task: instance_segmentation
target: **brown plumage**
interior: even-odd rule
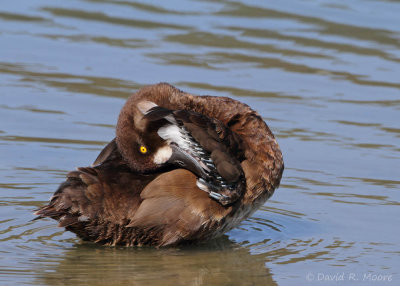
[[[91,167],[80,168],[69,173],[65,182],[61,184],[49,203],[35,213],[40,217],[50,217],[59,221],[59,225],[75,233],[82,239],[110,245],[146,245],[163,246],[191,242],[203,241],[217,237],[236,226],[265,202],[279,185],[284,166],[281,151],[273,135],[261,117],[247,105],[226,97],[196,96],[183,92],[168,84],[162,83],[143,88],[129,98],[121,111],[117,125],[116,138],[105,147]],[[200,153],[188,151],[178,148],[185,156],[196,158],[191,163],[184,162],[180,169],[181,159],[172,160],[171,149],[174,153],[180,142],[173,142],[171,130],[183,130],[195,146],[200,146]],[[212,160],[211,169],[204,166],[202,159]],[[197,154],[205,154],[203,158],[197,158]]]

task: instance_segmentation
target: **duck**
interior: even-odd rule
[[[59,226],[74,233],[83,240],[108,245],[161,247],[204,242],[217,238],[240,224],[268,200],[279,186],[284,168],[282,152],[273,134],[260,115],[246,104],[228,97],[202,96],[187,93],[167,83],[160,83],[143,87],[127,100],[120,113],[116,127],[116,136],[102,150],[91,166],[78,168],[68,173],[65,180],[50,199],[49,203],[35,211],[36,219],[51,218],[57,220]]]

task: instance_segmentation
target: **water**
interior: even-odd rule
[[[400,99],[400,5],[398,1],[358,0],[342,2],[332,1],[172,1],[132,2],[125,0],[28,1],[20,0],[2,2],[0,13],[0,285],[326,285],[365,285],[395,285],[400,283],[399,235]],[[249,219],[220,239],[205,245],[161,250],[105,247],[82,242],[71,233],[57,227],[55,221],[45,220],[32,221],[32,211],[46,202],[70,169],[90,164],[104,145],[113,137],[117,115],[126,98],[140,87],[162,81],[169,82],[190,93],[232,97],[246,103],[259,111],[274,132],[283,151],[286,166],[281,186],[267,203]]]

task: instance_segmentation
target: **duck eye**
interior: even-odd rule
[[[147,152],[147,148],[145,146],[141,145],[139,149],[142,154],[146,154]]]

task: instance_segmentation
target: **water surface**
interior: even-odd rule
[[[398,19],[400,3],[396,1],[278,1],[165,1],[140,2],[123,0],[29,1],[4,1],[0,11],[0,285],[336,285],[341,282],[350,285],[378,284],[393,285],[400,283],[399,235],[400,175],[400,23]],[[32,221],[32,211],[46,202],[70,169],[90,164],[105,144],[113,138],[118,113],[126,98],[140,87],[161,81],[168,82],[190,93],[231,97],[249,104],[261,114],[275,134],[284,154],[285,170],[281,186],[267,203],[249,219],[220,239],[200,246],[168,249],[104,247],[82,242],[71,233],[62,231],[52,220]]]

